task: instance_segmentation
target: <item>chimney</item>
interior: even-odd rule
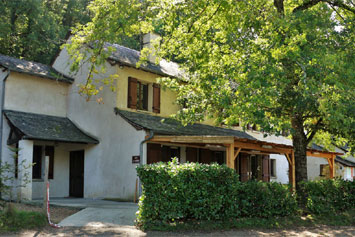
[[[143,48],[147,48],[151,50],[151,51],[148,56],[148,61],[154,64],[156,63],[155,60],[156,60],[154,44],[156,43],[156,38],[157,40],[160,36],[160,35],[153,33],[148,33],[143,36]]]

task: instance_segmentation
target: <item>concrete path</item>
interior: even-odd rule
[[[73,215],[66,218],[59,223],[59,225],[64,226],[74,226],[79,227],[88,226],[97,227],[120,226],[134,226],[135,214],[137,210],[137,206],[122,207],[117,208],[99,208],[89,207],[82,210],[78,212]]]
[[[137,212],[138,208],[137,204],[133,203],[125,202],[120,202],[101,200],[96,199],[74,198],[54,198],[50,200],[50,205],[70,207],[81,208],[84,209],[66,218],[59,223],[59,225],[67,227],[67,226],[74,227],[115,227],[134,228],[135,213]],[[37,200],[34,202],[42,202],[41,200]]]

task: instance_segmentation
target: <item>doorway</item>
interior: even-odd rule
[[[70,165],[69,184],[69,196],[72,197],[83,197],[84,189],[84,150],[81,150],[77,151],[71,151],[70,154]]]

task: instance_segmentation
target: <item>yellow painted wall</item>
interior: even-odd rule
[[[157,78],[162,77],[156,74],[147,72],[130,67],[126,66],[122,68],[117,67],[117,72],[119,77],[117,81],[117,107],[121,109],[132,111],[136,112],[137,110],[128,108],[127,102],[128,90],[128,77],[132,77],[149,84],[148,97],[149,97],[148,104],[148,111],[138,110],[139,112],[149,113],[150,114],[164,117],[168,117],[171,115],[176,113],[179,109],[179,105],[176,104],[176,96],[175,92],[165,88],[161,89],[161,101],[160,113],[152,113],[152,84],[157,82]],[[214,119],[207,119],[203,123],[205,124],[214,125]]]
[[[155,74],[147,72],[130,67],[125,67],[121,68],[117,67],[119,77],[117,81],[117,108],[133,111],[137,111],[138,110],[128,108],[127,104],[128,88],[128,77],[133,77],[141,81],[149,84],[149,88],[148,95],[149,99],[148,104],[148,111],[141,111],[147,113],[154,114],[160,116],[167,117],[177,112],[180,107],[175,103],[176,99],[176,94],[168,89],[161,89],[161,98],[160,113],[152,113],[152,92],[151,87],[153,83],[157,83],[157,79],[159,76]]]

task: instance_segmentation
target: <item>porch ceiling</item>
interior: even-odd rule
[[[229,146],[233,143],[234,149],[241,149],[240,152],[243,152],[259,154],[291,154],[293,151],[293,146],[262,141],[242,138],[238,138],[231,136],[177,136],[161,135],[157,135],[149,141],[157,142],[186,145],[191,145],[191,144],[200,146],[207,145],[220,145]],[[314,149],[307,149],[307,155],[310,156],[326,158],[332,158],[337,155],[341,155],[344,153],[331,152]]]
[[[39,114],[21,112],[19,111],[5,110],[4,113],[5,117],[7,118],[12,129],[16,130],[15,132],[17,135],[17,139],[40,140],[55,141],[64,142],[92,144],[97,144],[98,140],[86,134],[72,123],[68,118],[64,117],[51,116]]]

